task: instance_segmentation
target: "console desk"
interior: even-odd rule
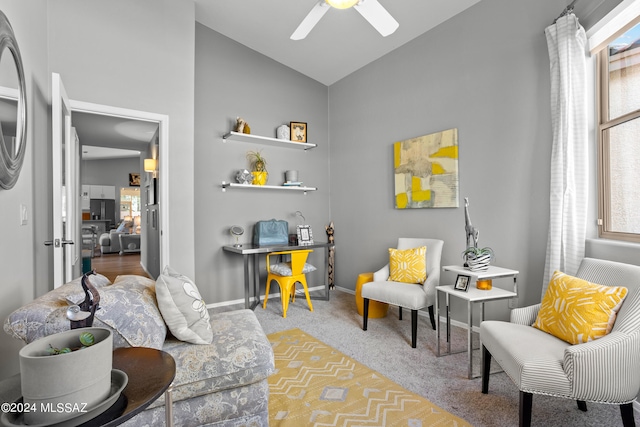
[[[260,304],[259,256],[273,252],[294,250],[315,249],[320,248],[324,249],[325,257],[324,256],[325,268],[324,278],[325,292],[323,297],[310,297],[313,299],[329,300],[329,280],[328,276],[329,250],[333,245],[332,243],[320,242],[312,244],[299,246],[283,245],[272,245],[262,246],[251,244],[242,244],[238,246],[232,245],[223,246],[224,251],[235,254],[242,255],[243,259],[244,275],[244,290],[245,308],[255,309],[256,306]],[[253,265],[253,286],[250,285],[251,279],[249,269],[249,264],[252,259]],[[251,287],[254,287],[252,292]],[[253,297],[253,302],[250,301]]]

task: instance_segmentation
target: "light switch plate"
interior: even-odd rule
[[[27,206],[23,204],[20,204],[20,225],[23,226],[28,224],[28,213]]]

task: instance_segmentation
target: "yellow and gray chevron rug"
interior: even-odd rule
[[[385,377],[298,329],[293,329],[268,335],[274,352],[276,372],[269,377],[269,423],[270,427],[333,426],[351,427],[388,426],[426,427],[431,426],[470,426],[470,424],[438,407],[419,395],[410,392]]]

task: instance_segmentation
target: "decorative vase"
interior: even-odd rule
[[[476,283],[476,288],[480,290],[491,290],[492,288],[492,280],[490,279],[478,279]]]
[[[277,139],[290,140],[290,130],[289,126],[283,124],[276,129],[276,133]]]
[[[484,271],[488,270],[492,257],[492,255],[488,253],[476,256],[474,255],[468,255],[466,258],[466,262],[467,268],[471,271]]]
[[[289,171],[285,171],[285,182],[297,182],[298,180],[298,171],[296,170],[287,170]]]
[[[266,185],[268,178],[268,172],[264,171],[255,171],[251,172],[253,179],[252,184],[254,185],[258,185],[263,186],[261,185]]]
[[[38,410],[24,412],[24,422],[28,425],[49,423],[53,424],[80,415],[109,397],[111,390],[113,342],[112,331],[106,328],[79,328],[41,338],[23,347],[19,352],[23,403]],[[48,351],[51,346],[55,348],[71,348],[80,346],[79,336],[85,332],[93,333],[96,343],[88,347],[62,354],[50,355]]]

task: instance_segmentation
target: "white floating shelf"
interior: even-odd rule
[[[254,143],[272,146],[278,146],[280,147],[307,150],[317,147],[317,144],[293,142],[287,140],[248,134],[240,133],[231,131],[223,136],[223,142],[232,141],[239,142]]]
[[[305,193],[309,191],[315,191],[318,189],[316,187],[296,186],[285,186],[263,185],[251,185],[245,184],[231,183],[223,181],[221,187],[222,187],[222,191],[226,191],[227,188],[238,189],[245,189],[268,190],[272,190],[295,191],[301,191]]]

